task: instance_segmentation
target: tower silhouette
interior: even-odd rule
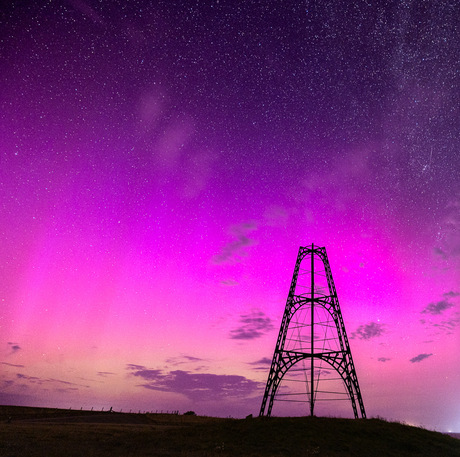
[[[334,283],[325,247],[312,246],[300,247],[298,254],[284,313],[260,410],[260,416],[270,416],[274,401],[309,403],[310,415],[313,416],[316,402],[350,400],[355,418],[366,417],[364,406]],[[299,392],[299,387],[305,386],[305,390]]]

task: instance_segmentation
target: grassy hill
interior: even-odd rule
[[[0,406],[0,456],[83,456],[87,457],[96,456],[124,457],[133,456],[251,456],[255,457],[270,456],[330,456],[393,456],[397,457],[414,456],[460,456],[460,441],[447,435],[397,423],[392,423],[377,419],[360,420],[325,418],[255,418],[239,420],[168,414],[138,414],[64,410]]]

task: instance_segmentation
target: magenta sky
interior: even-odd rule
[[[258,412],[299,246],[314,243],[327,248],[368,417],[379,416],[446,431],[460,431],[460,123],[459,6],[456,1],[332,2],[312,1],[206,2],[67,0],[50,2],[13,2],[1,12],[0,34],[0,253],[0,404],[70,407],[194,411],[201,414],[241,417]],[[329,414],[351,415],[351,407]]]

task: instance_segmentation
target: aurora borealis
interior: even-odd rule
[[[379,416],[446,431],[460,431],[460,68],[460,5],[455,1],[285,1],[281,2],[52,0],[44,2],[12,2],[1,11],[0,59],[0,236],[0,403],[36,406],[195,411],[200,414],[240,417],[258,413],[299,246],[315,243],[327,249],[368,417]]]

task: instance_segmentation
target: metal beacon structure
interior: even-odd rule
[[[350,400],[355,418],[366,418],[365,410],[337,295],[325,247],[312,246],[300,247],[285,308],[260,411],[260,416],[270,416],[274,402],[290,402],[290,407],[300,406],[304,416],[306,411],[305,404],[309,404],[309,414],[314,417],[315,404],[321,405],[331,416],[343,411],[343,404]],[[292,406],[292,402],[300,404]]]

